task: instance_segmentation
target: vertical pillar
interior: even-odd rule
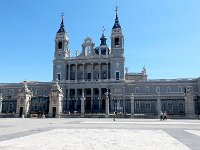
[[[106,65],[107,63],[107,68],[106,79],[108,79],[108,74],[109,66],[107,61]]]
[[[109,98],[108,93],[109,95],[108,90],[107,88],[107,92],[104,94],[106,95],[105,102],[105,117],[108,117],[109,115]]]
[[[78,64],[76,62],[76,69],[75,78],[75,82],[77,82],[77,77],[79,76],[77,76]]]
[[[125,102],[125,87],[123,87],[123,98],[122,96],[123,100],[123,112],[124,116],[126,113],[126,109],[125,105],[126,107]]]
[[[68,64],[68,79],[70,82],[70,64]]]
[[[185,98],[184,96],[185,100],[185,110],[186,118],[194,118],[195,114],[194,116],[194,96],[190,93],[186,93]]]
[[[93,88],[91,88],[91,109],[93,112],[93,98],[94,100],[93,92]]]
[[[3,99],[2,94],[0,94],[0,113],[2,113],[2,103]]]
[[[82,93],[81,102],[81,116],[84,117],[85,109],[84,103],[85,103],[84,89],[82,89]]]
[[[160,117],[161,107],[161,99],[159,94],[158,92],[157,99],[157,111],[158,117]]]
[[[74,106],[75,104],[74,108],[77,109],[77,89],[75,89],[75,95],[74,102],[75,100]]]
[[[67,98],[67,102],[66,100],[67,104],[67,110],[69,110],[69,103],[71,102],[69,100],[70,96],[69,98],[70,94],[70,89],[68,87]]]
[[[85,63],[83,63],[83,82],[85,79]]]
[[[131,97],[131,117],[134,118],[134,96],[132,92]]]
[[[99,104],[99,109],[101,109],[101,88],[99,88],[99,102],[98,100]]]
[[[99,63],[99,80],[101,80],[101,63]]]
[[[92,68],[91,73],[91,81],[93,81],[93,63],[91,63]]]

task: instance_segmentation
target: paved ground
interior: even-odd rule
[[[186,150],[191,149],[196,150],[200,150],[200,120],[172,120],[162,121],[154,119],[117,119],[115,122],[111,119],[89,119],[85,118],[51,119],[23,119],[19,118],[9,119],[0,118],[0,150],[36,150],[34,149],[43,150],[55,150],[82,149],[86,150],[91,149],[110,149],[114,150],[119,149],[150,150],[158,150],[163,149],[172,150]]]

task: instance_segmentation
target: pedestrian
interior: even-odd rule
[[[167,120],[167,115],[166,111],[164,111],[163,118],[163,120]]]
[[[162,122],[163,118],[163,113],[164,112],[160,111],[160,119]]]
[[[113,121],[115,121],[116,115],[116,111],[114,111],[113,116]]]

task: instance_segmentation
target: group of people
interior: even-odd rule
[[[161,110],[160,115],[160,120],[167,120],[167,114],[165,110],[164,112],[164,114]]]

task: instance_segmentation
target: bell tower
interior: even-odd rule
[[[66,30],[65,32],[64,23],[64,14],[62,14],[62,19],[61,21],[59,30],[57,32],[55,40],[55,48],[53,64],[53,81],[56,81],[58,79],[59,81],[67,79],[66,78],[66,73],[65,68],[66,70],[65,64],[66,58],[67,60],[70,56],[69,44],[69,40]]]
[[[111,66],[111,79],[114,80],[124,80],[124,60],[125,62],[124,53],[124,37],[122,32],[122,28],[119,22],[118,13],[118,7],[116,7],[116,16],[114,24],[112,28],[111,37],[111,55],[112,59]]]

